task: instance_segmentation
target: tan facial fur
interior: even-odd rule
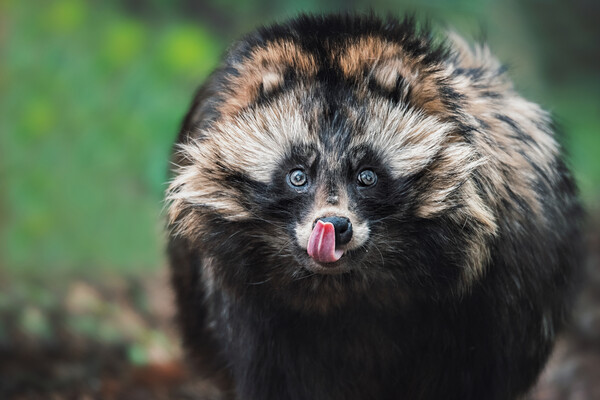
[[[183,219],[179,218],[182,211],[191,207],[204,207],[230,220],[239,220],[252,217],[251,213],[238,202],[236,188],[224,187],[222,182],[227,172],[218,170],[214,160],[219,160],[220,164],[240,170],[258,182],[268,182],[273,171],[289,145],[293,143],[309,143],[316,139],[309,130],[305,116],[300,113],[296,97],[291,93],[281,97],[276,105],[258,110],[246,110],[216,123],[204,133],[206,140],[192,140],[180,146],[178,153],[180,158],[186,160],[177,169],[177,174],[170,184],[167,198],[171,203],[169,210],[170,223],[175,223],[177,232],[190,234],[203,225],[194,215]]]

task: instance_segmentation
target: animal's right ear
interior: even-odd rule
[[[225,72],[221,69],[214,71],[204,84],[198,90],[194,98],[192,106],[185,118],[180,131],[177,142],[184,143],[192,136],[194,131],[201,129],[205,125],[215,120],[220,115],[219,105],[228,100],[220,98],[224,91]],[[278,89],[284,83],[283,74],[272,69],[268,69],[260,72],[261,77],[256,80],[263,95],[268,95]],[[251,83],[246,82],[247,85]]]
[[[262,96],[271,94],[282,86],[287,71],[293,71],[294,76],[300,79],[308,79],[316,74],[317,68],[314,57],[292,41],[280,40],[251,48],[243,56],[231,58],[226,67],[228,72],[225,78],[223,90],[221,94],[222,100],[218,107],[218,111],[225,117],[234,115],[241,110],[249,106]]]

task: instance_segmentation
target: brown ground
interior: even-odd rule
[[[182,359],[182,355],[174,329],[171,295],[164,271],[144,278],[139,277],[98,279],[74,279],[67,283],[30,281],[2,285],[0,299],[0,399],[145,399],[215,399],[215,391],[208,383],[192,377]]]
[[[596,220],[588,230],[587,241],[588,255],[586,265],[586,275],[583,284],[583,289],[576,307],[573,322],[562,339],[557,345],[553,355],[533,394],[533,400],[600,400],[600,221]]]

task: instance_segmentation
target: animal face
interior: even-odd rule
[[[186,237],[207,257],[226,260],[232,279],[271,285],[274,292],[297,293],[301,302],[320,293],[332,303],[375,288],[413,293],[426,286],[428,295],[467,289],[484,271],[489,255],[489,241],[497,231],[498,199],[502,197],[503,181],[519,168],[518,153],[498,129],[492,134],[479,134],[498,123],[498,118],[486,121],[501,104],[495,97],[481,100],[473,73],[464,68],[470,56],[458,41],[455,49],[445,51],[418,33],[400,36],[380,28],[378,34],[369,34],[369,27],[360,27],[365,34],[349,36],[334,29],[299,38],[287,32],[263,33],[239,43],[197,97],[197,103],[188,116],[175,160],[177,167],[169,190],[171,227],[174,234]],[[526,198],[531,192],[521,177],[514,180],[513,193]],[[495,154],[497,144],[508,147],[510,169]],[[522,103],[524,113],[539,119],[545,115],[532,104]],[[545,153],[555,151],[553,140],[540,147]],[[488,85],[506,85],[490,78]],[[507,107],[518,107],[507,99]],[[489,110],[481,103],[490,100]]]

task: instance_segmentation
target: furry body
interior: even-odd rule
[[[243,399],[515,399],[527,392],[543,367],[568,309],[573,273],[578,262],[578,206],[573,181],[563,163],[548,114],[514,92],[501,67],[484,48],[471,49],[458,37],[449,37],[447,45],[436,45],[410,21],[331,16],[301,17],[286,24],[261,29],[237,43],[198,94],[184,122],[174,156],[174,177],[168,192],[172,275],[185,345],[203,373],[211,375],[229,397]],[[350,220],[355,231],[340,260],[324,265],[307,256],[306,247],[316,218],[336,215]],[[366,168],[377,173],[377,183],[369,187],[357,185],[357,175]],[[308,179],[302,187],[290,186],[289,173],[301,169]]]

